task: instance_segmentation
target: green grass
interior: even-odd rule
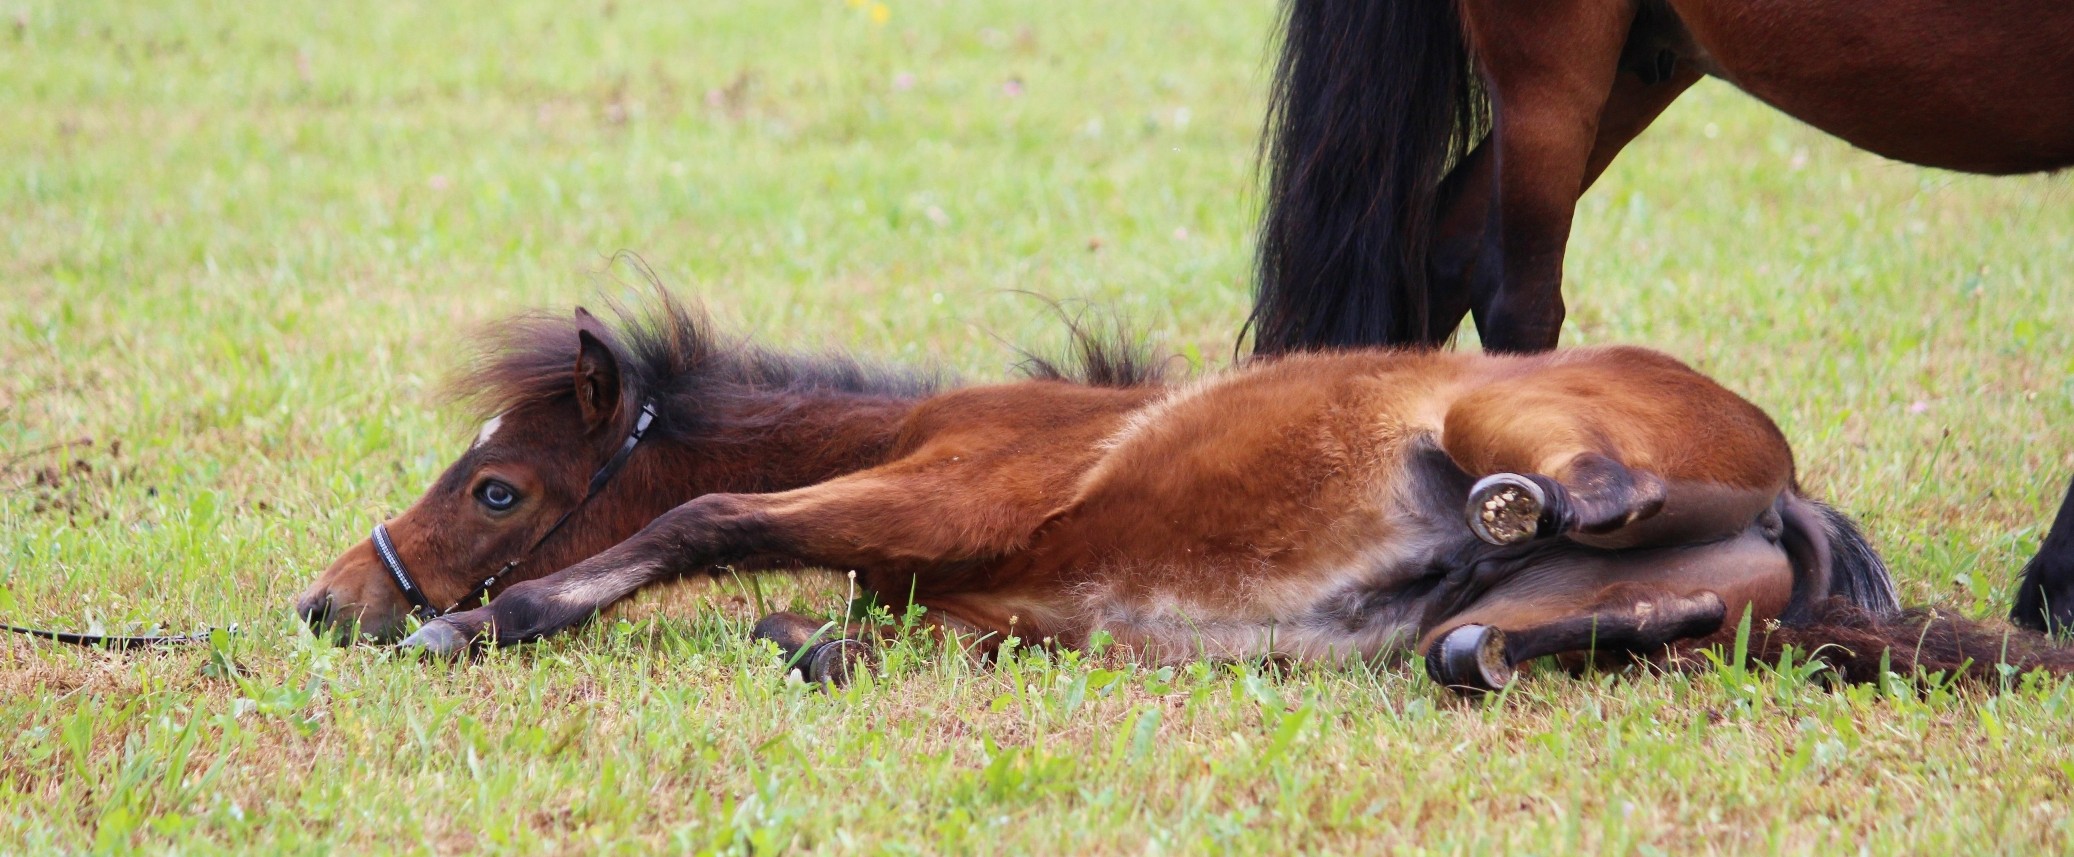
[[[509,312],[631,293],[638,281],[610,255],[630,249],[733,326],[777,345],[843,343],[870,354],[1000,378],[1016,344],[1057,343],[1058,327],[1021,289],[1116,309],[1200,365],[1223,363],[1247,304],[1254,152],[1273,3],[889,2],[887,22],[839,0],[740,3],[246,4],[0,0],[0,618],[59,626],[244,625],[221,647],[123,655],[0,641],[0,851],[988,852],[1879,853],[2074,850],[2074,682],[2030,682],[2012,694],[1826,692],[1794,673],[1530,679],[1490,705],[1458,704],[1412,669],[1307,669],[1282,678],[1224,665],[1155,673],[1102,656],[1030,656],[985,669],[929,651],[894,649],[883,674],[832,696],[780,680],[774,655],[743,640],[753,597],[735,581],[656,593],[578,635],[456,666],[318,644],[288,614],[293,594],[380,515],[408,503],[470,436],[431,389],[466,352],[464,332]],[[1976,615],[1998,613],[2074,465],[2074,191],[2064,178],[1985,179],[1914,169],[1857,152],[1715,83],[1686,96],[1585,198],[1569,263],[1570,343],[1637,341],[1681,354],[1772,411],[1797,447],[1806,485],[1861,518],[1896,566],[1905,599]],[[765,584],[780,604],[830,611],[845,597],[841,580],[812,576]]]

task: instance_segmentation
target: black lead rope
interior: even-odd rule
[[[89,646],[116,649],[133,649],[157,646],[190,644],[207,642],[213,632],[204,632],[180,635],[138,635],[134,636],[94,634],[58,631],[0,624],[0,630],[77,646]],[[236,625],[227,628],[227,633],[236,633]]]
[[[434,606],[408,570],[384,523],[377,523],[373,529],[372,539],[378,558],[401,593],[413,606],[413,613],[422,620],[429,621],[457,610],[475,601],[487,599],[491,590],[499,580],[531,556],[569,521],[571,517],[597,495],[622,468],[650,429],[658,413],[654,400],[643,403],[634,428],[618,449],[592,477],[583,496],[557,519],[521,554],[481,581],[452,606],[443,610]]]
[[[634,428],[616,452],[592,477],[582,498],[565,512],[520,555],[480,582],[464,597],[445,611],[435,608],[405,566],[384,523],[377,523],[373,530],[372,539],[377,556],[404,597],[413,604],[415,614],[428,621],[459,609],[473,600],[486,599],[496,582],[532,555],[580,509],[599,493],[624,465],[652,425],[658,412],[652,399],[643,404]],[[67,632],[0,624],[1,631],[73,645],[125,650],[159,646],[182,645],[208,642],[213,633],[209,631],[180,635],[114,635]],[[226,632],[237,633],[237,625],[230,625]]]

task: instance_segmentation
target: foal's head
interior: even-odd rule
[[[812,484],[874,464],[892,447],[903,415],[939,384],[934,376],[871,366],[838,353],[784,354],[714,337],[700,314],[661,292],[639,319],[626,313],[610,330],[579,308],[573,317],[523,316],[495,328],[483,360],[455,386],[460,398],[475,403],[484,422],[470,446],[411,508],[385,524],[395,563],[385,563],[375,539],[364,539],[336,559],[298,599],[296,610],[319,629],[353,629],[381,640],[396,637],[415,608],[389,567],[400,566],[432,610],[445,610],[474,599],[494,575],[491,595],[512,583],[544,576],[617,544],[674,506],[708,493],[779,491]],[[1077,360],[1064,365],[1033,359],[1031,375],[1128,387],[1157,378],[1158,368],[1138,345],[1107,343],[1071,323]],[[649,430],[618,467],[609,468],[652,405],[656,412]],[[602,467],[613,474],[591,494]]]
[[[788,355],[713,336],[702,315],[661,291],[639,316],[625,312],[610,330],[580,309],[572,316],[522,316],[494,328],[482,361],[453,390],[486,418],[471,445],[411,508],[385,524],[395,558],[434,610],[446,610],[481,593],[484,581],[496,576],[491,595],[512,583],[544,576],[620,542],[672,507],[707,493],[772,491],[800,487],[869,465],[892,443],[899,418],[936,385],[933,377],[869,366],[840,354]],[[298,599],[297,611],[320,629],[350,629],[384,640],[398,635],[414,607],[369,538],[355,545],[332,563]],[[612,468],[650,405],[656,413],[642,440]]]
[[[396,560],[434,609],[445,610],[470,595],[508,563],[517,562],[497,582],[499,586],[548,573],[619,541],[668,508],[676,492],[658,490],[671,455],[654,444],[642,444],[588,502],[584,500],[595,473],[624,445],[654,384],[615,335],[579,308],[573,319],[524,318],[504,325],[486,359],[456,391],[480,404],[489,416],[467,449],[412,507],[386,524]],[[378,639],[396,635],[413,606],[368,538],[338,557],[299,598],[297,611],[316,626],[357,627]],[[564,526],[549,533],[559,518],[576,510]]]

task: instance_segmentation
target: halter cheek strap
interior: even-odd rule
[[[371,539],[378,558],[403,596],[414,605],[414,612],[423,615],[438,615],[439,611],[434,608],[403,563],[396,549],[385,523],[379,522],[373,528]]]
[[[618,449],[592,476],[582,497],[536,538],[527,550],[478,583],[451,607],[442,610],[435,607],[407,569],[384,523],[376,523],[371,538],[377,557],[400,592],[413,606],[413,613],[426,620],[446,615],[474,601],[486,599],[498,580],[529,558],[579,510],[598,494],[623,467],[651,427],[658,413],[654,400],[647,400],[642,406],[633,429]]]

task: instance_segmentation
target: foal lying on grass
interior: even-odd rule
[[[613,331],[580,310],[571,318],[528,317],[506,322],[460,391],[491,415],[469,449],[413,507],[332,563],[297,605],[308,620],[394,639],[415,602],[427,623],[404,643],[440,652],[537,639],[577,624],[648,584],[724,567],[852,569],[866,591],[923,605],[925,626],[984,652],[1008,635],[1080,646],[1098,629],[1147,662],[1211,657],[1370,658],[1412,650],[1445,685],[1485,691],[1505,684],[1517,663],[1550,654],[1652,654],[1732,628],[1748,610],[1763,630],[1758,653],[1837,640],[1849,647],[1824,654],[1850,676],[1873,669],[1894,639],[1896,668],[1953,669],[2010,651],[2022,666],[2064,658],[2030,637],[2017,646],[1974,626],[1901,620],[1887,570],[1846,518],[1798,493],[1788,444],[1761,410],[1667,356],[1638,348],[1596,348],[1533,356],[1367,351],[1283,356],[1172,386],[1122,351],[1082,341],[1088,367],[1079,381],[1047,367],[1021,383],[949,388],[838,356],[788,356],[714,338],[698,315],[668,297]],[[799,657],[811,679],[840,680],[874,630],[854,627],[817,638],[822,621],[777,613],[756,630]]]

